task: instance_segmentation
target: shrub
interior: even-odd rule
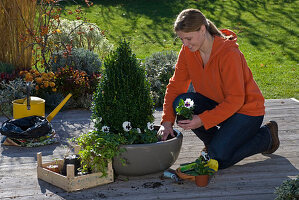
[[[63,68],[58,68],[58,70],[55,74],[55,83],[57,87],[57,92],[58,92],[66,96],[68,93],[72,93],[73,95],[72,99],[69,101],[72,102],[73,107],[78,107],[89,108],[91,104],[91,95],[96,89],[100,75],[98,74],[93,74],[90,76],[84,71],[74,70],[74,69],[70,67],[67,67]]]
[[[112,50],[112,46],[106,38],[104,34],[96,24],[92,23],[83,22],[82,20],[73,20],[73,21],[65,19],[61,19],[59,23],[59,28],[60,34],[54,34],[50,39],[54,43],[58,42],[64,44],[70,44],[74,48],[83,48],[94,52],[101,56],[99,58],[103,58]],[[57,24],[57,21],[52,21]],[[60,50],[65,50],[64,48]]]
[[[295,200],[299,199],[299,177],[298,175],[296,179],[289,179],[283,182],[280,186],[276,188],[275,193],[278,196],[274,199],[277,200]]]
[[[98,56],[98,55],[93,52],[92,51],[81,48],[73,48],[71,52],[71,54],[66,56],[64,53],[64,51],[60,51],[52,54],[52,58],[50,62],[53,71],[56,72],[59,68],[63,67],[68,66],[74,69],[75,70],[85,71],[88,75],[92,75],[94,73],[99,73],[101,70],[101,61]]]
[[[165,52],[160,52],[152,54],[151,56],[146,58],[144,63],[143,65],[145,66],[147,73],[148,79],[151,85],[151,92],[152,94],[155,107],[160,107],[163,105],[166,88],[168,84],[169,80],[172,76],[174,72],[175,66],[177,59],[177,53],[173,51],[163,51]]]
[[[15,80],[10,81],[7,83],[3,81],[0,84],[0,112],[6,116],[8,119],[10,115],[11,117],[12,115],[12,104],[11,102],[16,99],[20,99],[26,97],[26,82],[24,81],[20,78],[16,78]],[[34,86],[34,84],[30,84],[31,89],[31,91]]]
[[[114,51],[105,59],[104,64],[105,69],[103,73],[100,82],[94,95],[94,100],[92,110],[92,115],[96,122],[95,125],[98,130],[101,130],[103,125],[110,127],[110,132],[125,134],[123,126],[124,121],[130,122],[130,127],[141,128],[142,132],[147,127],[147,123],[153,121],[153,106],[150,94],[150,87],[145,75],[145,70],[140,64],[135,55],[133,54],[129,45],[126,41],[121,41],[118,48]],[[130,143],[140,143],[140,138],[136,137],[136,139],[126,138],[131,141]],[[128,137],[135,137],[139,132],[134,132],[135,134],[128,135]]]

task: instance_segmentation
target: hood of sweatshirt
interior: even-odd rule
[[[222,52],[225,52],[226,49],[236,48],[238,49],[237,39],[237,35],[232,31],[228,29],[224,29],[220,31],[227,36],[231,36],[231,38],[227,39],[217,36],[214,37],[214,40],[212,50],[210,57],[210,61],[211,60],[216,56]]]

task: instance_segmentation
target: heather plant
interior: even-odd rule
[[[275,194],[277,195],[275,199],[276,200],[295,200],[299,199],[299,175],[294,179],[289,179],[284,181],[280,186],[275,188]]]
[[[58,89],[58,92],[63,93],[61,94],[68,95],[66,94],[71,93],[73,94],[73,98],[76,99],[81,96],[84,96],[85,94],[92,93],[90,84],[89,79],[89,77],[85,71],[74,70],[74,69],[70,67],[67,67],[63,68],[58,68],[58,69],[55,76],[55,83]]]
[[[74,20],[62,19],[59,21],[59,27],[60,33],[52,35],[50,38],[54,43],[59,42],[64,44],[68,44],[72,46],[72,48],[82,48],[87,50],[92,51],[99,55],[101,59],[105,57],[112,49],[112,46],[106,38],[103,31],[95,24],[82,21],[83,20]],[[54,23],[58,24],[55,20]],[[63,50],[65,49],[60,49]]]
[[[147,76],[149,81],[151,85],[151,94],[152,94],[155,107],[160,107],[163,105],[166,88],[170,79],[174,72],[175,66],[177,59],[177,53],[173,51],[164,51],[162,52],[158,52],[153,54],[149,57],[146,58],[143,65],[145,66],[147,72]]]
[[[98,130],[102,130],[103,126],[109,127],[109,132],[124,135],[131,131],[137,130],[138,127],[141,131],[139,135],[143,133],[147,126],[147,123],[153,121],[153,106],[150,94],[150,87],[145,74],[145,70],[140,63],[126,41],[121,41],[117,49],[110,54],[104,61],[104,69],[103,74],[93,98],[92,116],[95,120],[95,125]],[[132,143],[139,143],[140,139],[132,140],[131,135],[133,138],[135,134],[128,134],[127,139]],[[129,131],[124,131],[123,122],[128,122]]]
[[[3,82],[7,83],[12,80],[13,80],[18,77],[18,69],[15,69],[15,66],[11,64],[5,63],[0,61],[0,82],[5,81]]]
[[[53,71],[56,72],[59,68],[67,66],[73,68],[74,70],[85,71],[88,75],[92,75],[94,73],[99,73],[101,70],[101,66],[102,64],[100,59],[98,55],[92,51],[81,48],[73,48],[71,54],[67,56],[64,55],[64,51],[59,51],[55,53],[52,54],[52,58],[50,62]]]

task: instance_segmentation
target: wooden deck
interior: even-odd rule
[[[54,119],[52,123],[56,131],[61,136],[61,144],[52,145],[35,148],[10,147],[0,146],[0,199],[97,199],[145,200],[154,199],[219,199],[232,200],[236,199],[271,200],[275,199],[274,189],[289,177],[293,178],[298,175],[299,163],[299,102],[295,99],[266,100],[266,112],[265,121],[271,119],[277,121],[279,125],[279,134],[281,141],[281,146],[274,154],[267,156],[258,154],[245,159],[234,166],[224,170],[220,170],[211,180],[208,186],[204,188],[199,188],[193,182],[185,181],[181,184],[178,184],[169,179],[160,179],[161,173],[138,177],[116,177],[115,182],[110,184],[72,193],[68,193],[37,178],[36,169],[36,153],[42,151],[44,162],[49,161],[55,158],[62,158],[65,152],[63,145],[67,145],[68,139],[86,131],[92,128],[92,124],[90,120],[90,112],[82,110],[75,110],[60,112]],[[179,164],[195,160],[203,146],[202,142],[191,132],[183,132],[184,136],[183,144],[180,155],[177,161],[171,168],[176,170]],[[161,115],[161,111],[155,111],[156,122],[158,123]],[[0,125],[5,119],[4,117],[0,117]]]

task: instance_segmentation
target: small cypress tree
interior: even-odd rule
[[[99,131],[104,125],[109,127],[111,132],[118,134],[125,133],[122,126],[123,122],[127,121],[131,122],[132,127],[143,129],[146,127],[148,122],[153,122],[154,119],[153,114],[153,102],[150,93],[150,85],[146,78],[145,70],[134,54],[133,54],[128,42],[124,40],[119,42],[119,45],[117,49],[109,54],[104,61],[104,69],[101,80],[93,97],[92,118],[95,119],[95,126]]]

